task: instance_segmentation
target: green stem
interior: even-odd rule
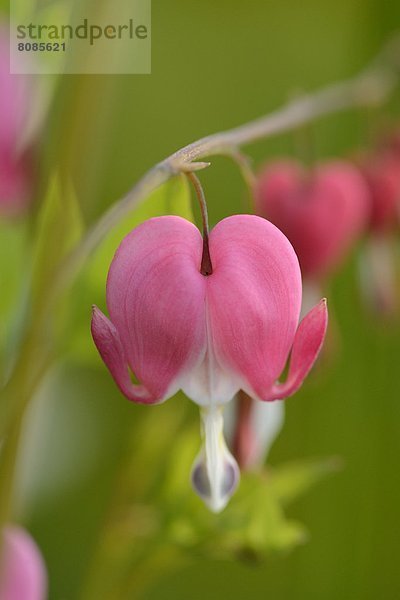
[[[3,442],[0,454],[0,528],[12,518],[12,504],[19,444],[25,411],[33,395],[48,369],[51,363],[51,356],[50,349],[39,334],[44,325],[39,318],[35,327],[27,327],[27,332],[11,376],[5,387],[0,393],[0,438]]]
[[[253,169],[252,163],[250,157],[245,154],[237,149],[233,150],[230,156],[237,165],[240,171],[247,188],[247,197],[246,210],[251,213],[254,212],[254,205],[255,203],[254,198],[256,187],[257,178],[255,173]]]
[[[17,419],[15,419],[4,440],[1,453],[0,468],[0,532],[4,525],[9,521],[12,510],[14,486],[14,479],[16,471],[16,466],[18,455],[18,451],[23,419],[21,414]]]

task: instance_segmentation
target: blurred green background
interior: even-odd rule
[[[389,0],[250,0],[152,1],[152,74],[148,76],[66,76],[61,79],[41,145],[43,187],[48,173],[59,167],[71,174],[86,222],[90,223],[131,187],[148,168],[178,148],[205,135],[244,123],[276,108],[297,93],[311,90],[353,75],[371,60],[390,33],[400,27],[400,4]],[[287,401],[287,422],[269,457],[272,465],[300,457],[339,455],[343,460],[343,469],[325,480],[291,508],[288,515],[305,523],[310,535],[306,543],[289,553],[271,556],[264,565],[200,559],[181,570],[156,578],[143,597],[147,600],[189,600],[223,598],[326,599],[395,599],[400,597],[400,578],[398,566],[400,487],[398,460],[400,453],[400,323],[385,324],[373,318],[363,308],[357,281],[357,252],[327,289],[335,335],[335,348],[295,397]],[[25,519],[43,550],[51,575],[51,599],[74,599],[97,538],[97,530],[113,490],[115,473],[124,451],[127,437],[139,432],[145,410],[167,410],[164,406],[154,409],[130,405],[120,396],[93,348],[91,361],[64,360],[50,392],[49,423],[39,456],[29,470],[48,482],[36,493],[34,482],[28,485]],[[368,138],[368,115],[349,111],[312,124],[315,157],[343,155],[365,144]],[[246,190],[237,169],[227,158],[212,158],[212,166],[201,174],[209,204],[211,224],[231,213],[242,212]],[[257,164],[268,158],[294,152],[294,136],[288,134],[246,148]],[[87,311],[87,336],[92,299],[83,296],[77,299]],[[179,397],[170,403],[190,402]]]

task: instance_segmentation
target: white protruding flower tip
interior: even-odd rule
[[[240,476],[238,465],[228,449],[223,436],[223,424],[222,409],[218,407],[211,407],[201,411],[202,423],[203,446],[194,464],[192,471],[192,481],[193,487],[196,492],[213,512],[217,513],[223,510],[236,489]]]

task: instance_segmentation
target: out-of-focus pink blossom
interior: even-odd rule
[[[11,216],[18,215],[25,211],[31,199],[32,193],[32,156],[29,148],[24,147],[23,141],[30,113],[33,107],[32,91],[27,77],[20,75],[11,75],[9,71],[9,45],[8,32],[0,25],[0,215]]]
[[[5,527],[3,531],[0,564],[0,600],[44,600],[47,596],[47,574],[43,559],[39,550],[36,544],[30,535],[23,529],[14,525]]]
[[[167,216],[149,220],[132,231],[122,242],[110,267],[107,284],[107,303],[110,320],[95,306],[92,321],[92,334],[98,350],[123,394],[132,401],[150,404],[162,402],[181,389],[202,408],[204,446],[193,472],[194,487],[214,511],[223,508],[237,483],[236,466],[224,443],[222,435],[222,409],[240,389],[261,400],[268,401],[285,398],[297,391],[314,363],[324,339],[327,322],[326,303],[322,301],[298,324],[302,295],[299,263],[291,245],[283,234],[267,220],[252,215],[237,215],[223,220],[212,230],[209,239],[212,274],[201,274],[203,242],[200,232],[192,223],[178,217]],[[276,383],[291,353],[291,360],[287,381]],[[133,384],[129,370],[135,374],[140,383]]]
[[[268,164],[259,176],[256,188],[256,212],[271,221],[284,232],[293,245],[299,259],[303,276],[307,278],[318,279],[328,274],[343,258],[362,231],[366,224],[369,208],[369,196],[368,189],[363,178],[355,167],[344,161],[334,161],[317,165],[311,170],[307,171],[300,163],[293,160],[282,160]]]

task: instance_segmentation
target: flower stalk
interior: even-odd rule
[[[187,172],[186,175],[193,185],[200,207],[202,219],[203,237],[203,248],[200,271],[202,275],[207,276],[211,275],[213,271],[209,247],[209,229],[207,205],[203,189],[199,179],[193,172]]]

